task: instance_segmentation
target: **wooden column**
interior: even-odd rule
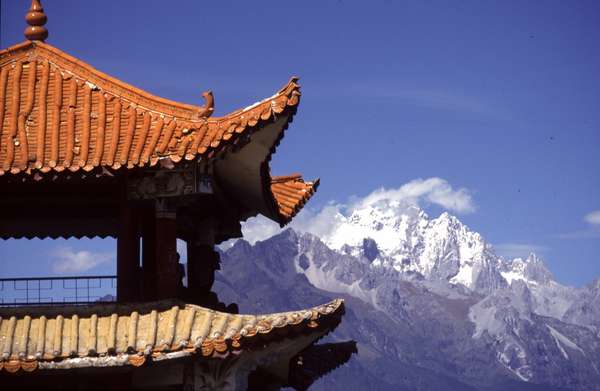
[[[233,308],[229,309],[224,304],[220,302],[216,294],[211,291],[215,278],[215,271],[220,269],[220,258],[218,253],[214,250],[215,240],[215,226],[216,222],[213,218],[209,218],[202,221],[197,221],[195,229],[194,238],[187,241],[187,260],[188,300],[192,302],[206,307],[223,311],[236,312]]]
[[[129,302],[139,300],[139,238],[135,210],[126,201],[122,201],[119,220],[119,228],[117,240],[117,302]]]
[[[155,243],[157,298],[161,299],[178,297],[181,285],[181,277],[179,269],[179,261],[176,248],[177,228],[176,211],[168,206],[167,202],[157,201],[155,229]]]
[[[156,255],[155,251],[156,245],[156,214],[155,205],[153,203],[150,207],[144,208],[142,220],[142,272],[143,276],[142,291],[142,301],[152,301],[157,299],[157,283],[156,279],[157,273]]]
[[[215,251],[213,245],[200,244],[187,242],[187,265],[188,289],[191,295],[205,295],[209,293],[214,282],[214,275],[216,270],[219,270],[219,254]]]

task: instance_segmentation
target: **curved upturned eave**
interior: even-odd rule
[[[282,220],[279,209],[271,190],[271,179],[269,163],[291,122],[296,114],[301,95],[297,77],[292,77],[288,83],[273,96],[249,106],[244,109],[235,111],[224,117],[213,117],[208,120],[210,129],[219,129],[218,134],[227,139],[233,134],[239,133],[245,136],[238,139],[229,153],[224,154],[222,159],[215,163],[215,179],[236,203],[242,220],[260,214],[281,224]],[[236,199],[235,194],[245,194],[244,199]]]
[[[215,141],[207,145],[203,142],[202,146],[206,148],[210,146],[215,147],[220,140],[228,141],[236,134],[240,134],[259,130],[261,126],[271,121],[278,115],[297,106],[301,95],[297,77],[294,76],[275,94],[270,97],[246,107],[232,112],[226,115],[219,117],[212,117],[208,119],[209,134],[215,134]],[[292,120],[294,111],[286,125]],[[203,152],[202,148],[199,152]]]
[[[285,86],[272,97],[250,106],[245,109],[236,111],[223,118],[210,118],[208,123],[227,123],[227,125],[221,125],[221,128],[227,127],[230,133],[236,131],[243,132],[248,128],[259,127],[271,120],[271,117],[277,118],[277,113],[287,119],[277,127],[277,134],[269,145],[262,158],[262,162],[253,162],[258,168],[262,191],[261,196],[265,207],[253,209],[243,217],[253,216],[260,212],[283,227],[291,221],[315,193],[319,185],[319,179],[305,183],[300,174],[276,177],[271,176],[269,164],[296,113],[300,95],[300,88],[297,77],[292,77],[286,86]],[[244,146],[240,147],[242,155]],[[266,115],[256,115],[262,112]],[[249,136],[254,132],[250,131]]]

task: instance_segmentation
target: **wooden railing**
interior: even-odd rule
[[[0,278],[0,306],[49,305],[56,305],[75,304],[75,305],[115,301],[116,295],[116,275],[95,275],[90,276],[46,277]]]

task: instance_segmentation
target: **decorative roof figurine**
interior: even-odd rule
[[[44,42],[48,35],[45,12],[38,0],[33,0],[27,16],[26,41],[0,51],[0,205],[2,212],[0,231],[1,238],[113,237],[117,239],[117,304],[103,304],[20,307],[0,310],[0,383],[33,387],[71,384],[79,378],[67,376],[70,368],[89,381],[105,381],[108,371],[123,380],[104,388],[119,388],[125,383],[134,388],[167,385],[245,390],[248,374],[257,367],[271,374],[268,387],[287,385],[294,376],[309,385],[306,375],[291,374],[290,359],[336,326],[344,313],[341,299],[312,309],[261,316],[232,314],[202,307],[197,304],[225,310],[210,292],[220,260],[213,245],[241,235],[240,222],[259,213],[283,225],[288,224],[318,188],[319,181],[304,182],[301,175],[271,176],[269,162],[295,113],[300,99],[300,88],[295,77],[271,97],[221,117],[213,117],[214,100],[211,92],[204,93],[205,105],[195,106],[160,98],[107,75]],[[175,240],[187,242],[188,288],[182,287]],[[53,376],[27,376],[33,371]],[[23,376],[12,377],[8,374],[21,371]],[[150,366],[162,362],[165,366]]]

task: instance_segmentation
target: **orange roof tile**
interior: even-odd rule
[[[210,92],[204,94],[206,106],[188,105],[157,97],[113,78],[47,44],[37,41],[27,41],[0,51],[0,175],[26,173],[85,169],[89,171],[97,167],[117,169],[154,166],[160,159],[169,158],[175,162],[185,159],[210,158],[230,144],[235,143],[241,134],[258,129],[263,122],[271,121],[277,114],[298,105],[300,93],[296,78],[292,78],[287,85],[271,97],[256,104],[221,117],[210,117],[213,110],[213,98]]]
[[[300,174],[294,174],[286,176],[275,176],[271,177],[271,183],[270,188],[278,208],[279,217],[279,222],[282,226],[290,222],[295,215],[301,210],[304,205],[312,196],[316,191],[319,185],[319,179],[309,182],[305,182],[302,178]]]

